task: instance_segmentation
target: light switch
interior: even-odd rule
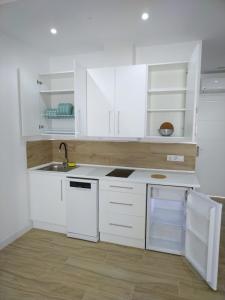
[[[183,162],[184,162],[184,156],[178,155],[167,155],[167,161]]]

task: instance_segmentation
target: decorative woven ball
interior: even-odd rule
[[[169,122],[165,122],[161,124],[160,129],[170,129],[174,130],[174,127],[172,123]]]

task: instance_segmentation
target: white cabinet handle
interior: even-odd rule
[[[63,180],[61,178],[61,201],[63,201]]]
[[[81,113],[79,109],[78,111],[77,124],[78,129],[77,127],[78,134],[79,133],[81,133]]]
[[[114,223],[109,223],[110,226],[113,226],[125,228],[129,228],[129,229],[133,228],[133,226],[127,225],[118,224]]]
[[[114,185],[110,185],[111,188],[116,188],[127,189],[131,190],[134,188],[132,187],[120,186]]]
[[[109,111],[109,115],[108,118],[109,116],[109,121],[108,125],[109,129],[109,135],[111,132],[111,111]]]
[[[121,205],[128,206],[132,206],[134,205],[130,203],[126,203],[118,202],[111,201],[108,203],[112,204]]]
[[[118,111],[117,124],[118,136],[120,133],[120,111]]]

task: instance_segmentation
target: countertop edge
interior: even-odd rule
[[[107,177],[104,175],[100,176],[92,174],[93,175],[83,174],[73,174],[73,172],[76,168],[70,171],[66,172],[59,172],[49,171],[37,170],[48,165],[54,163],[60,163],[58,162],[51,162],[37,166],[27,169],[28,174],[33,172],[37,173],[42,174],[42,173],[56,176],[57,175],[63,177],[68,177],[88,179],[105,180],[113,180],[123,182],[127,182],[142,183],[152,185],[177,186],[181,187],[194,188],[200,188],[200,185],[198,181],[196,173],[192,171],[167,170],[159,169],[136,168],[131,168],[136,171],[151,172],[157,172],[161,173],[163,172],[167,173],[171,173],[175,175],[192,175],[196,177],[196,182],[191,183],[187,182],[176,182],[176,180],[171,180],[165,179],[167,180],[161,179],[157,180],[149,178],[137,179],[139,178],[125,178],[111,177]],[[77,164],[78,167],[97,168],[95,169],[105,168],[112,169],[116,168],[131,169],[127,167],[115,166],[96,165],[84,164]]]

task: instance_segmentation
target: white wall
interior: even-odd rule
[[[88,68],[101,67],[108,67],[120,65],[129,65],[133,63],[133,50],[132,46],[119,46],[115,47],[107,47],[102,51],[71,56],[51,57],[50,60],[50,69],[52,72],[56,71],[73,69],[73,65],[74,61],[79,62],[83,66]]]
[[[197,171],[199,178],[201,187],[201,191],[210,195],[214,195],[221,196],[225,197],[225,164],[224,160],[225,156],[225,94],[204,94],[206,95],[201,95],[199,104],[198,127],[198,144],[200,148],[199,157],[197,161]]]
[[[136,50],[136,63],[139,64],[148,64],[161,63],[179,61],[189,61],[190,58],[196,46],[199,42],[200,41],[194,41],[192,42],[178,43],[163,45],[158,45],[146,47],[137,47]]]
[[[215,39],[217,40],[209,40],[203,41],[202,61],[202,72],[215,71],[219,68],[223,68],[224,71],[225,69],[225,43],[224,39],[219,39],[221,40]]]
[[[199,41],[192,41],[194,42],[179,43],[175,44],[161,45],[145,47],[135,47],[132,45],[114,45],[116,46],[109,45],[105,46],[104,50],[92,53],[83,54],[71,56],[51,57],[50,60],[50,67],[51,71],[55,71],[72,69],[74,60],[78,62],[82,65],[88,68],[101,67],[107,67],[123,65],[138,64],[144,64],[159,63],[179,61],[188,61],[190,58],[194,49]]]
[[[17,83],[17,67],[28,68],[32,70],[39,69],[43,71],[48,65],[47,59],[42,55],[33,53],[33,51],[6,37],[0,34],[0,122],[0,171],[1,169],[0,178],[0,248],[13,238],[17,233],[26,229],[29,224],[29,216],[28,187],[26,173],[26,151],[25,142],[20,137],[19,111]]]

